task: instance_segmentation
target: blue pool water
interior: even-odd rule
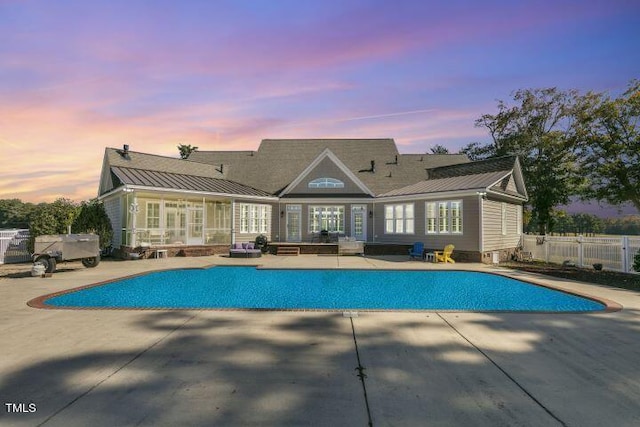
[[[605,309],[604,305],[594,301],[497,275],[475,272],[449,271],[329,270],[274,270],[249,267],[218,267],[213,268],[163,271],[124,279],[50,298],[45,301],[46,305],[62,307],[150,308],[194,309],[211,308],[264,309],[393,310],[464,310],[497,311],[593,311]]]

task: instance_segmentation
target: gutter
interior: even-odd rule
[[[102,195],[97,197],[100,200],[126,190],[133,191],[131,190],[167,193],[174,193],[189,194],[201,196],[211,196],[236,198],[267,201],[274,202],[280,200],[275,196],[263,196],[247,195],[228,193],[207,192],[191,190],[169,189],[153,187],[149,187],[136,185],[125,185]]]

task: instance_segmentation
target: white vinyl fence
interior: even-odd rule
[[[542,236],[522,235],[522,242],[523,251],[530,252],[535,260],[561,264],[565,261],[569,261],[581,267],[587,267],[597,263],[602,264],[604,269],[624,272],[637,273],[633,268],[634,257],[640,250],[640,236],[598,237],[586,237],[580,236],[574,237]]]
[[[29,237],[29,229],[12,229],[10,230],[0,230],[0,264],[9,263],[16,263],[31,261],[31,256],[27,248],[27,244]]]

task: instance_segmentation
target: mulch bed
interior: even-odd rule
[[[636,291],[640,291],[640,274],[631,274],[604,270],[598,271],[589,268],[567,267],[561,265],[532,262],[527,263],[521,262],[509,262],[499,264],[502,266],[518,270],[546,275],[565,279],[569,279],[584,282]]]

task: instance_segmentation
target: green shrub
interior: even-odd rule
[[[79,213],[73,222],[72,229],[73,233],[93,233],[99,235],[100,248],[104,249],[111,245],[113,234],[111,223],[103,204],[97,200],[92,200],[88,202],[82,202],[80,208]]]
[[[633,268],[636,272],[640,272],[640,249],[634,257]]]

